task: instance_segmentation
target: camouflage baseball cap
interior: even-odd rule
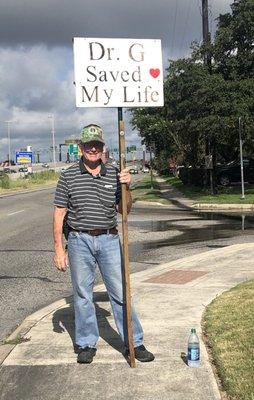
[[[103,132],[100,126],[93,124],[91,124],[86,126],[81,130],[80,137],[80,142],[84,144],[92,141],[96,141],[100,142],[104,144],[104,141],[102,137]]]

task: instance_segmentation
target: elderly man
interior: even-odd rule
[[[88,125],[81,130],[80,148],[82,155],[80,160],[62,173],[57,184],[54,205],[54,240],[55,250],[54,263],[59,270],[65,271],[68,265],[68,259],[62,243],[62,233],[64,221],[67,220],[68,232],[68,253],[74,296],[75,324],[75,340],[78,351],[77,362],[82,363],[91,363],[96,353],[96,346],[99,336],[95,307],[93,301],[93,288],[95,277],[96,265],[98,265],[109,296],[117,329],[123,341],[127,347],[127,338],[124,317],[121,247],[117,229],[117,211],[121,212],[121,196],[120,183],[126,184],[127,190],[127,210],[131,210],[131,195],[129,189],[131,179],[130,175],[126,169],[120,172],[112,166],[102,162],[102,158],[104,143],[102,136],[102,129],[96,125]],[[144,362],[152,361],[154,357],[152,353],[147,350],[143,344],[143,330],[134,309],[132,309],[133,337],[135,356],[139,361]]]

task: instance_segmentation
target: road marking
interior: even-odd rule
[[[24,210],[20,210],[18,211],[17,211],[7,214],[9,216],[19,213],[26,211]]]

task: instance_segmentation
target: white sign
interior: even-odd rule
[[[164,105],[163,90],[163,74],[161,44],[161,40],[140,39],[115,39],[83,38],[74,38],[74,61],[76,96],[76,103],[77,107],[158,107]]]

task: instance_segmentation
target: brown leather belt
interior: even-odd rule
[[[107,229],[103,229],[85,230],[79,230],[71,229],[70,232],[85,233],[86,233],[92,236],[98,236],[104,234],[117,234],[118,232],[117,228],[115,227],[113,228]]]

